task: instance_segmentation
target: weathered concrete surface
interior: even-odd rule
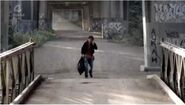
[[[163,90],[157,83],[155,80],[151,79],[98,79],[59,79],[61,80],[54,79],[56,80],[47,80],[39,87],[38,88],[29,99],[26,104],[173,104],[173,103],[166,93]]]
[[[71,31],[62,31],[57,33],[60,38],[56,40],[50,41],[45,44],[40,48],[36,49],[35,54],[35,67],[36,73],[37,73],[53,78],[84,78],[84,76],[79,76],[79,75],[76,68],[77,63],[81,55],[80,52],[81,47],[88,36],[88,35],[92,35],[92,33]],[[148,74],[152,74],[149,72],[143,72],[139,71],[139,67],[143,64],[143,49],[142,47],[138,47],[121,44],[111,42],[103,39],[97,38],[95,40],[98,46],[98,52],[97,50],[95,54],[94,71],[94,77],[97,78],[146,78],[144,77]],[[99,38],[101,36],[95,35]]]
[[[0,21],[1,25],[0,29],[1,27],[0,32],[0,52],[6,51],[8,48],[8,31],[9,25],[8,27],[9,22],[8,18],[9,14],[9,7],[8,9],[9,5],[9,1],[1,1],[0,6],[1,10],[0,11],[1,19],[0,17],[1,21],[1,23]]]
[[[53,11],[52,17],[53,15],[52,24],[52,29],[55,30],[78,30],[76,31],[80,30],[78,31],[82,30],[82,17],[83,16],[79,15],[83,11],[79,9],[80,10],[66,9],[56,9],[54,10]]]
[[[183,1],[162,1],[152,0],[154,1],[147,2],[143,2],[145,5],[142,6],[146,8],[143,8],[143,13],[146,12],[146,13],[143,19],[146,19],[146,21],[143,26],[145,26],[146,31],[144,31],[145,35],[144,34],[145,52],[145,61],[146,61],[145,65],[147,68],[160,67],[162,57],[161,52],[162,52],[159,45],[159,42],[163,40],[177,45],[178,46],[185,48],[185,31],[183,27],[185,26],[185,22],[183,17],[185,16],[185,2]]]
[[[161,87],[155,80],[151,79],[146,79],[146,75],[151,73],[143,72],[139,71],[139,67],[143,62],[143,48],[131,46],[110,42],[106,40],[98,38],[95,39],[99,49],[95,54],[94,75],[94,79],[82,79],[85,77],[79,75],[76,69],[76,65],[80,57],[80,49],[87,36],[93,33],[79,32],[72,32],[63,31],[57,33],[59,37],[57,40],[50,41],[45,44],[40,48],[36,49],[35,56],[35,65],[36,73],[41,74],[48,77],[33,93],[28,99],[25,103],[32,104],[95,104],[174,104],[171,100]]]

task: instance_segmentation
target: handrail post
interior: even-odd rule
[[[177,94],[184,102],[185,100],[185,68],[185,49],[179,47],[175,45],[168,42],[161,42],[160,46],[162,47],[162,65],[161,63],[162,68],[161,75],[161,79]]]
[[[6,87],[9,87],[9,63],[10,62],[6,61],[7,68],[6,69]],[[6,102],[4,103],[8,104],[9,102],[8,103],[9,99],[9,88],[6,88]]]
[[[1,75],[2,93],[2,103],[4,104],[8,104],[18,95],[25,89],[34,78],[34,57],[34,47],[35,43],[30,40],[30,42],[28,42],[15,48],[9,50],[2,53],[0,53],[1,65]],[[17,60],[17,61],[14,59],[12,58],[16,58]],[[31,66],[28,66],[29,65]]]

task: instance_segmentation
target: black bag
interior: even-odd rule
[[[78,62],[77,67],[77,69],[80,75],[85,71],[85,66],[84,62],[85,64],[84,59],[82,56]]]

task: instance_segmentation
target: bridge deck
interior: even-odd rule
[[[42,83],[33,93],[28,99],[26,103],[31,104],[35,104],[33,103],[40,104],[58,104],[56,103],[65,104],[117,104],[173,104],[173,102],[158,83],[153,79],[48,79]]]
[[[121,43],[116,43],[103,39],[95,39],[99,49],[95,54],[94,71],[94,79],[84,79],[83,80],[84,76],[79,76],[76,69],[76,64],[79,59],[80,55],[80,49],[85,39],[88,35],[92,35],[92,33],[80,32],[64,32],[62,31],[57,33],[59,38],[48,42],[41,47],[35,50],[35,72],[49,78],[55,78],[53,79],[48,79],[41,84],[33,93],[28,99],[25,103],[32,104],[34,103],[39,104],[58,104],[56,103],[65,104],[69,103],[72,104],[86,104],[90,103],[95,104],[114,104],[116,103],[121,104],[125,103],[150,104],[156,103],[163,104],[174,104],[170,98],[156,81],[152,79],[146,79],[145,76],[151,74],[151,72],[142,72],[137,69],[142,65],[144,61],[143,52],[143,48],[141,47],[134,46]]]

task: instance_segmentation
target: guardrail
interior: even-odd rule
[[[2,97],[2,102],[0,103],[7,104],[11,102],[25,89],[34,78],[34,47],[35,43],[33,42],[29,42],[24,44],[10,50],[4,52],[0,54],[1,66],[0,74],[1,72],[1,86],[2,94],[1,99]]]
[[[160,45],[162,48],[162,64],[161,79],[177,94],[184,102],[185,100],[185,49],[179,47],[173,44],[166,42],[161,42]]]

